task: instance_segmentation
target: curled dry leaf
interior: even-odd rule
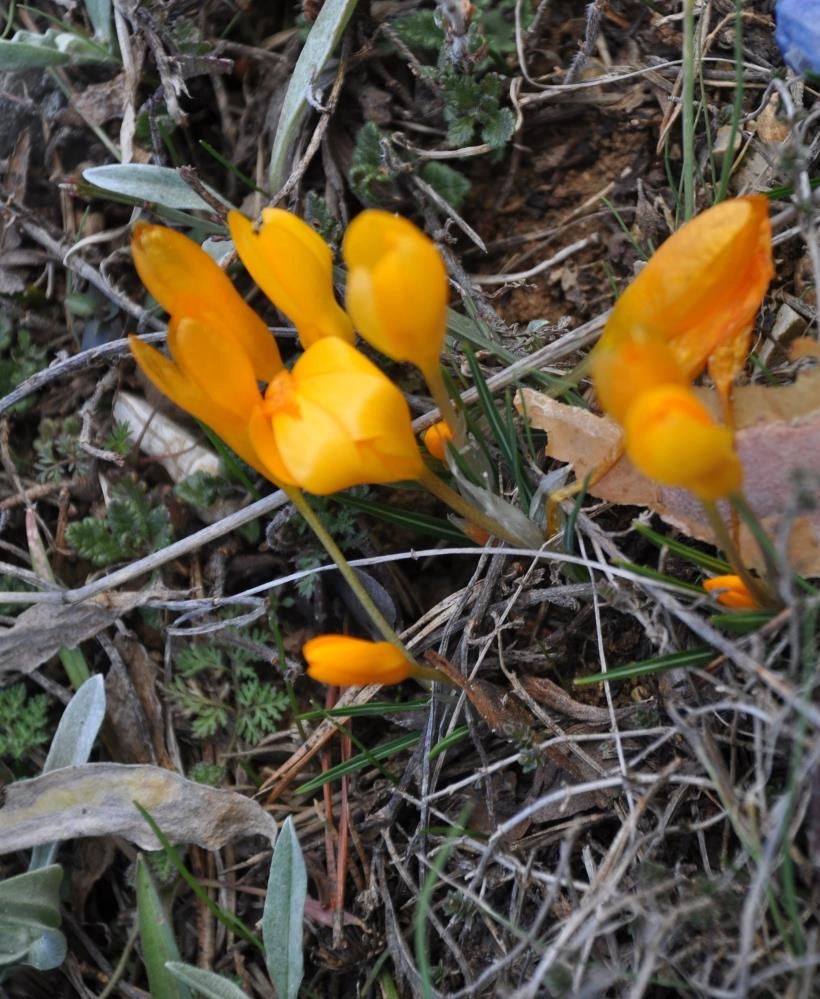
[[[59,769],[33,779],[12,783],[6,789],[6,803],[0,810],[0,852],[6,853],[30,848],[43,843],[80,837],[120,835],[146,850],[160,850],[161,845],[136,807],[136,801],[147,811],[172,843],[193,843],[207,849],[217,849],[237,837],[259,835],[275,841],[276,824],[257,802],[235,792],[213,788],[190,781],[171,771],[152,766],[99,763]]]
[[[797,511],[790,526],[785,520],[795,508],[796,478],[802,472],[816,477],[820,471],[820,368],[804,373],[792,386],[750,386],[738,388],[733,392],[737,450],[744,468],[744,493],[771,538],[778,539],[783,529],[788,529],[790,559],[795,570],[805,575],[820,574],[820,508],[817,478],[810,484],[814,491],[814,509]],[[517,399],[518,408],[525,411],[532,426],[548,432],[547,454],[571,465],[579,480],[610,460],[619,447],[620,429],[612,420],[557,401],[534,390],[522,389]],[[697,499],[685,490],[661,486],[640,474],[623,454],[610,470],[588,488],[593,496],[619,504],[645,506],[659,514],[663,520],[692,537],[713,542],[712,533]],[[741,529],[741,554],[752,566],[760,564],[760,551],[746,529]],[[698,395],[718,417],[719,409],[715,393],[698,388]]]
[[[73,648],[112,624],[121,616],[146,603],[153,594],[146,591],[131,591],[120,593],[105,593],[80,603],[55,604],[51,603],[36,604],[20,613],[11,627],[0,627],[0,677],[4,672],[30,673],[58,652],[61,647]]]

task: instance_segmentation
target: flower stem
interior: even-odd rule
[[[475,525],[515,547],[533,547],[528,541],[507,530],[500,522],[486,514],[476,507],[436,476],[429,468],[425,467],[418,480],[421,485],[452,509],[456,514]]]
[[[459,418],[445,385],[440,366],[436,364],[428,369],[422,369],[422,373],[432,396],[435,404],[452,434],[454,443],[457,448],[461,448],[465,444],[463,425]]]
[[[320,520],[302,492],[294,486],[282,485],[283,490],[320,542],[357,598],[376,628],[385,640],[400,650],[409,660],[413,659],[364,587],[355,572],[330,534]]]
[[[758,579],[751,574],[744,564],[737,547],[732,539],[714,501],[701,500],[704,510],[714,532],[717,543],[726,556],[733,570],[740,578],[749,592],[761,608],[769,608],[776,605],[776,601],[766,586]]]

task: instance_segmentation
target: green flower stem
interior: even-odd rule
[[[446,389],[440,366],[437,364],[428,370],[422,369],[422,373],[432,396],[435,404],[452,434],[456,448],[461,448],[464,444],[464,430],[451,399]]]
[[[779,559],[770,539],[767,535],[754,512],[750,507],[743,493],[737,493],[729,497],[734,511],[739,517],[753,536],[761,552],[766,568],[766,574],[770,583],[774,585],[783,570],[783,566],[779,565]]]
[[[335,564],[375,626],[385,640],[398,649],[412,664],[412,675],[417,680],[451,684],[447,677],[438,670],[418,664],[391,627],[366,590],[334,540],[315,513],[302,492],[298,487],[280,484],[280,487],[311,529]]]
[[[532,547],[528,543],[506,529],[503,524],[486,514],[470,503],[462,496],[436,476],[429,468],[425,467],[418,480],[425,488],[448,506],[458,515],[471,523],[506,542],[514,547]]]
[[[363,586],[355,572],[349,564],[341,550],[320,520],[302,492],[295,486],[281,485],[282,489],[313,532],[337,567],[377,629],[385,640],[401,651],[412,662],[412,657]]]
[[[453,682],[441,672],[434,668],[413,664],[412,674],[415,679],[441,683],[450,686],[454,686]]]
[[[740,578],[755,601],[763,608],[770,608],[778,604],[764,584],[753,576],[743,563],[740,553],[730,535],[714,501],[701,500],[702,505],[713,531],[719,548],[721,548],[734,571]]]

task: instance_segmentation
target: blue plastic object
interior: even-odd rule
[[[820,75],[820,0],[777,0],[775,8],[776,23],[775,38],[787,65],[796,72]]]

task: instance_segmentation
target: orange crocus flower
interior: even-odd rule
[[[709,502],[725,497],[739,489],[742,481],[742,468],[734,447],[732,430],[716,423],[708,411],[689,388],[677,385],[663,385],[640,394],[628,410],[624,419],[625,448],[634,465],[648,477],[663,484],[689,489],[702,500]]]
[[[346,308],[360,333],[369,343],[391,359],[415,364],[428,379],[437,376],[439,357],[446,332],[448,288],[447,272],[440,254],[434,243],[410,221],[382,210],[365,210],[352,221],[343,240],[343,255],[349,270],[346,289]]]
[[[716,599],[718,603],[733,609],[759,609],[759,605],[738,575],[730,574],[713,577],[704,581],[703,589]]]
[[[309,640],[303,647],[303,654],[308,664],[307,674],[319,682],[341,686],[400,683],[412,676],[429,672],[418,666],[398,648],[387,641],[374,642],[337,634],[326,634]]]
[[[257,230],[248,218],[235,211],[229,213],[228,222],[235,247],[245,267],[265,294],[295,325],[301,342],[305,349],[323,337],[338,337],[352,344],[355,338],[351,320],[335,300],[333,285],[333,263],[331,249],[309,225],[290,212],[275,208],[263,209],[261,223]]]
[[[274,478],[288,480],[315,494],[324,495],[358,484],[381,484],[418,478],[424,467],[413,434],[409,410],[403,395],[375,365],[343,340],[331,337],[317,341],[298,359],[291,373],[283,369],[268,385],[263,402],[255,408],[250,420],[250,437],[258,458]]]

